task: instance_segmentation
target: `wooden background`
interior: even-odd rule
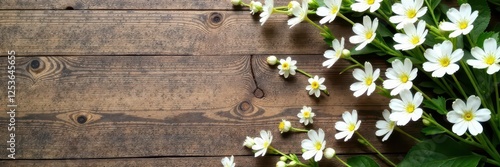
[[[272,145],[284,152],[300,153],[300,141],[307,138],[306,134],[280,134],[276,127],[281,119],[290,120],[295,127],[302,127],[298,122],[297,114],[304,105],[311,106],[316,114],[313,129],[323,128],[327,134],[327,147],[333,147],[343,159],[359,154],[375,157],[373,153],[354,139],[347,142],[334,140],[334,123],[341,120],[341,113],[355,109],[359,111],[362,122],[360,130],[376,147],[398,162],[413,142],[396,132],[385,144],[375,134],[375,122],[381,118],[381,111],[386,108],[389,100],[377,94],[367,97],[355,98],[349,88],[354,81],[351,72],[338,73],[350,64],[342,60],[329,69],[321,67],[324,51],[328,49],[315,28],[303,22],[290,30],[286,24],[287,16],[273,15],[264,26],[260,26],[258,15],[252,16],[246,8],[234,8],[227,0],[79,0],[1,0],[0,5],[0,69],[4,69],[1,75],[0,118],[0,166],[219,166],[223,157],[234,155],[237,166],[274,166],[279,157],[274,156],[254,158],[251,150],[244,148],[242,144],[246,136],[258,136],[260,130],[271,130],[274,136]],[[285,79],[278,75],[278,69],[268,66],[265,61],[266,57],[272,54],[280,58],[290,56],[298,61],[298,67],[313,74],[326,77],[326,85],[332,94],[317,99],[307,94],[305,88],[308,84],[306,76],[298,75]],[[16,116],[16,160],[9,160],[7,156],[8,124],[6,89],[7,50],[16,50],[16,98],[18,106]],[[352,33],[350,25],[338,19],[330,26],[336,36],[348,38]],[[374,59],[373,64],[384,72],[387,66],[383,60]],[[416,128],[402,127],[411,134],[420,135]],[[276,5],[286,5],[286,0],[276,0]],[[325,165],[339,165],[333,161],[324,161]],[[419,126],[419,121],[411,126]]]

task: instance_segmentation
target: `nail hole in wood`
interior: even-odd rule
[[[40,66],[40,61],[38,60],[32,60],[30,64],[30,67],[33,69],[38,69]]]
[[[77,122],[81,124],[82,124],[86,123],[87,119],[87,117],[82,115],[83,116],[78,116],[77,118]]]
[[[241,111],[246,111],[250,109],[251,105],[249,102],[245,101],[244,101],[240,103],[239,108]]]
[[[214,23],[220,23],[222,20],[222,14],[215,12],[213,13],[211,13],[210,18],[210,20]]]
[[[73,10],[75,9],[71,6],[68,6],[64,9],[69,10]]]

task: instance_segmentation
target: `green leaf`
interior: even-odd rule
[[[485,31],[488,26],[491,17],[491,13],[490,9],[486,0],[473,0],[468,2],[471,6],[473,11],[476,10],[479,12],[478,16],[476,19],[473,24],[474,26],[473,30],[470,32],[471,36],[473,42],[476,42],[480,34]]]
[[[430,7],[430,11],[431,10],[437,9],[435,8],[440,4],[441,0],[427,0],[429,1],[431,6],[428,7]]]
[[[426,135],[433,135],[445,133],[445,131],[435,126],[428,126],[423,128],[422,128],[421,132],[425,134]]]
[[[381,166],[377,164],[374,160],[367,156],[355,156],[347,159],[347,164],[354,167],[378,167]]]
[[[440,96],[436,99],[437,98],[432,98],[430,101],[426,99],[423,101],[424,105],[424,107],[437,111],[438,113],[443,115],[447,114],[448,111],[446,109],[446,99]]]
[[[448,166],[478,166],[480,161],[482,157],[475,155],[464,145],[455,141],[449,137],[445,135],[437,135],[432,138],[419,143],[412,148],[398,166],[399,167],[416,167],[439,166],[445,167]]]
[[[390,26],[388,25],[381,24],[381,26],[378,26],[377,31],[376,29],[377,33],[378,34],[382,37],[392,37],[394,34],[386,27]]]
[[[498,41],[498,37],[499,33],[497,32],[484,32],[480,34],[476,42],[476,44],[477,46],[482,48],[484,43],[484,39],[485,40],[489,38],[493,38]]]

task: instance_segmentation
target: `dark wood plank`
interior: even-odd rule
[[[19,144],[16,148],[17,158],[22,159],[110,158],[123,157],[178,156],[251,155],[251,151],[244,149],[241,145],[246,136],[257,136],[260,129],[271,130],[275,136],[273,143],[275,147],[287,152],[300,153],[300,141],[306,138],[305,134],[280,135],[277,129],[277,123],[282,119],[288,119],[294,122],[294,126],[300,127],[296,115],[304,105],[312,106],[317,116],[313,129],[323,128],[327,134],[328,146],[336,148],[339,153],[367,153],[367,149],[353,140],[346,143],[342,141],[334,141],[335,130],[333,126],[345,110],[358,109],[363,120],[361,132],[385,153],[405,153],[411,145],[411,141],[397,134],[390,139],[391,145],[383,145],[374,134],[376,120],[381,119],[380,113],[386,106],[388,100],[376,95],[370,97],[354,98],[347,87],[353,80],[349,73],[338,75],[339,71],[348,64],[341,60],[334,68],[327,70],[319,67],[323,59],[321,55],[304,55],[293,57],[299,60],[299,67],[312,73],[327,77],[326,85],[333,94],[329,97],[323,97],[318,101],[305,93],[306,77],[298,76],[286,80],[278,76],[278,71],[265,65],[265,56],[94,56],[17,57],[16,97],[18,106],[17,110],[16,137]],[[8,120],[6,114],[0,114],[0,126],[6,126]],[[41,67],[34,69],[28,66],[35,60],[41,61]],[[6,87],[6,77],[1,77],[0,87]],[[419,134],[414,128],[409,127],[409,133]],[[0,63],[0,69],[6,69],[6,63]],[[0,134],[7,134],[6,128],[1,128]],[[7,101],[1,100],[0,106],[5,106]],[[79,123],[78,118],[87,120]],[[376,66],[385,65],[379,61]],[[5,141],[0,146],[6,147]],[[255,90],[262,90],[262,94]]]
[[[48,10],[20,11],[0,11],[0,31],[5,33],[0,34],[0,48],[15,50],[18,56],[91,55],[239,55],[262,54],[322,54],[328,47],[322,39],[317,29],[306,23],[301,24],[289,30],[286,24],[288,17],[281,15],[271,17],[265,25],[261,27],[257,17],[252,17],[248,12],[236,11],[113,11],[106,10],[90,11],[52,11]],[[331,26],[336,35],[341,35],[347,38],[352,33],[350,26],[340,23]]]

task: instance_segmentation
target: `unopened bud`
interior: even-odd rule
[[[285,156],[281,156],[280,159],[280,161],[287,161],[289,159]]]
[[[351,56],[351,52],[347,49],[343,49],[342,52],[342,56],[343,58],[347,58]]]
[[[357,141],[362,144],[365,145],[369,144],[364,140],[359,138],[358,137]]]
[[[431,124],[431,122],[430,121],[426,119],[422,119],[422,123],[426,126],[430,126]]]
[[[261,11],[262,11],[262,4],[261,2],[251,1],[249,6],[251,11],[251,13],[252,15]]]
[[[276,163],[276,167],[286,167],[286,163],[283,161],[279,161]]]
[[[275,65],[277,62],[277,57],[273,55],[269,56],[268,56],[266,60],[269,65]]]
[[[289,162],[288,166],[291,166],[292,167],[297,165],[297,162],[296,161],[293,161]]]
[[[240,6],[242,2],[241,0],[231,0],[231,3],[235,6]]]
[[[324,154],[325,158],[330,159],[334,157],[336,153],[334,149],[332,148],[326,148],[324,152]]]

